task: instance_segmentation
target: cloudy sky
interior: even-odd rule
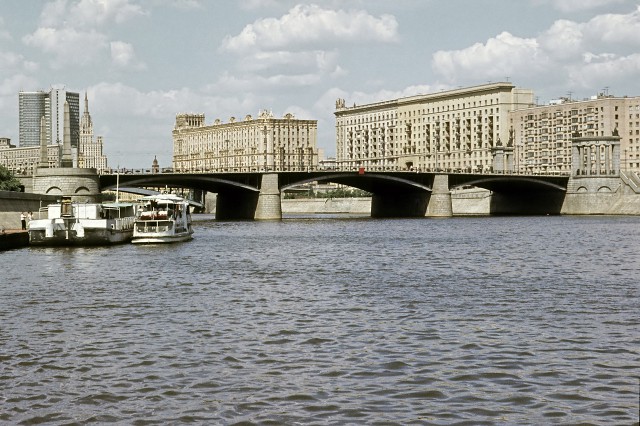
[[[63,86],[70,91],[88,94],[96,135],[103,136],[110,167],[148,168],[156,154],[162,168],[171,164],[172,130],[177,112],[205,113],[207,124],[269,109],[279,117],[290,111],[298,118],[318,120],[318,144],[329,155],[335,155],[333,112],[336,98],[346,98],[347,106],[509,79],[516,86],[533,89],[540,104],[564,96],[581,99],[603,92],[619,96],[640,96],[640,0],[329,0],[312,2],[279,0],[88,0],[22,1],[0,0],[0,135],[18,143],[18,92]]]

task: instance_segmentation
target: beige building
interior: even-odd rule
[[[282,118],[276,118],[269,111],[262,111],[256,119],[249,114],[241,122],[232,117],[227,124],[217,120],[211,125],[205,125],[205,114],[178,114],[173,132],[173,168],[177,171],[266,171],[271,170],[296,171],[314,169],[318,164],[318,150],[316,146],[317,132],[317,120],[298,120],[291,114],[287,114]]]
[[[513,135],[509,130],[509,112],[521,108],[533,106],[533,94],[531,90],[517,88],[507,82],[501,82],[357,106],[347,107],[344,99],[338,99],[336,103],[336,163],[339,168],[395,169],[488,171],[493,169],[495,150],[512,152]]]
[[[0,138],[0,163],[9,169],[14,175],[21,176],[31,176],[39,165],[40,161],[40,146],[17,147],[11,144],[10,138]],[[48,145],[47,148],[49,167],[59,167],[61,149],[59,145],[55,144],[53,145]]]
[[[584,137],[613,136],[616,131],[620,138],[620,169],[626,170],[640,171],[640,97],[619,97],[600,95],[587,100],[576,101],[565,99],[553,101],[548,105],[533,107],[515,111],[510,114],[510,125],[514,130],[516,145],[515,168],[520,171],[537,173],[544,172],[556,172],[569,173],[572,169],[572,136]]]

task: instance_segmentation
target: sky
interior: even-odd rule
[[[162,168],[171,166],[175,117],[177,113],[204,113],[206,124],[271,111],[277,118],[291,112],[296,118],[318,120],[318,146],[329,156],[335,156],[335,100],[343,97],[348,105],[368,103],[499,81],[511,81],[515,86],[533,90],[540,105],[561,97],[583,99],[602,93],[618,96],[640,96],[640,0],[329,0],[312,2],[281,0],[85,0],[24,1],[0,0],[0,137],[8,137],[18,145],[18,92],[62,88],[88,96],[95,136],[102,136],[110,167],[149,168],[156,156]]]

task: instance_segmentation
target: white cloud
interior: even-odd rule
[[[145,65],[136,59],[134,48],[131,44],[119,41],[110,42],[111,58],[114,65],[120,68],[146,69]]]
[[[552,85],[569,89],[589,89],[614,83],[616,78],[623,78],[631,82],[637,69],[637,56],[629,53],[628,46],[640,46],[640,5],[628,14],[599,14],[585,22],[576,22],[564,19],[555,21],[550,28],[541,32],[537,38],[523,38],[504,32],[484,43],[477,43],[464,49],[449,51],[438,51],[433,55],[432,66],[435,72],[451,83],[468,84],[517,76],[518,81],[531,85]]]
[[[52,66],[58,68],[69,65],[85,65],[94,61],[102,52],[108,48],[107,39],[105,35],[94,31],[83,32],[72,28],[66,28],[60,29],[49,27],[42,27],[37,29],[34,33],[24,36],[23,41],[26,45],[40,48],[43,52],[48,53],[53,55]]]
[[[568,73],[568,77],[577,87],[584,88],[590,88],[608,86],[615,86],[618,82],[626,80],[636,80],[640,74],[640,54],[636,53],[630,55],[621,57],[612,54],[592,55],[585,55],[584,64],[576,64],[569,68]],[[628,95],[638,95],[636,92]]]
[[[119,24],[135,17],[147,14],[139,5],[133,4],[128,0],[82,0],[70,3],[66,0],[55,0],[44,5],[40,18],[40,27],[30,34],[24,36],[22,40],[26,45],[38,48],[53,57],[51,67],[58,69],[67,66],[85,66],[96,62],[110,54],[115,66],[120,68],[125,67],[136,69],[144,69],[144,64],[136,60],[133,46],[129,43],[118,41],[110,41],[108,35],[100,29],[114,23]]]
[[[590,38],[596,42],[600,40],[604,43],[618,43],[640,45],[640,5],[636,10],[628,14],[605,14],[597,16],[592,19],[586,24],[584,24],[584,31],[589,34]]]
[[[607,7],[616,4],[622,3],[626,0],[536,0],[535,3],[547,4],[547,3],[559,11],[569,13],[584,10],[588,10]]]
[[[439,51],[434,53],[432,66],[435,72],[454,82],[465,75],[475,75],[481,78],[503,79],[507,76],[528,74],[533,70],[540,70],[545,66],[547,61],[539,48],[538,43],[535,39],[517,37],[507,32],[503,32],[497,36],[488,40],[485,44],[477,43],[465,49],[450,51]]]
[[[584,49],[583,45],[584,41],[583,27],[579,24],[568,20],[558,20],[546,31],[538,38],[541,49],[542,49],[557,60],[564,60],[581,55]]]
[[[73,25],[85,28],[92,28],[104,26],[112,22],[119,24],[139,16],[147,14],[139,5],[132,4],[127,0],[82,0],[71,6],[68,11],[67,16],[67,22]]]
[[[316,5],[297,5],[279,19],[271,18],[260,19],[245,27],[239,35],[232,37],[227,36],[221,45],[222,50],[233,52],[241,52],[254,49],[263,50],[278,50],[313,47],[320,44],[331,45],[346,43],[375,41],[380,42],[394,42],[398,40],[397,28],[398,24],[395,18],[390,15],[383,15],[377,18],[361,10],[352,10],[348,11],[323,9]]]

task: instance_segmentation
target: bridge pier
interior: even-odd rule
[[[278,220],[282,219],[281,199],[281,195],[279,187],[278,174],[276,173],[265,173],[261,177],[260,191],[257,200],[257,205],[255,210],[254,219],[257,220]]]
[[[452,217],[453,215],[451,192],[449,188],[449,176],[445,174],[435,174],[432,187],[432,192],[428,203],[425,216],[428,217]]]

